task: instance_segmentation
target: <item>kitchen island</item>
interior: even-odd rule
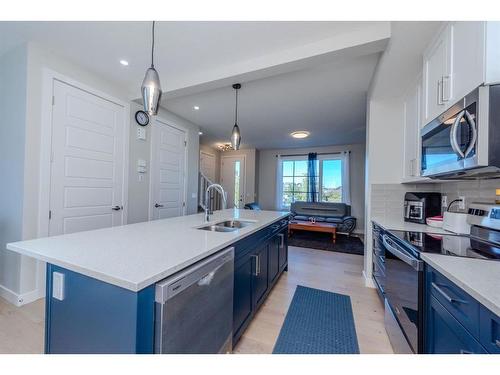
[[[203,214],[199,214],[32,240],[8,244],[7,249],[47,262],[46,315],[45,352],[50,353],[154,353],[154,324],[155,284],[160,281],[230,246],[235,246],[234,307],[234,344],[280,275],[287,267],[285,230],[288,214],[284,212],[241,210],[228,209],[214,214],[208,224],[234,219],[246,221],[249,225],[231,232],[220,232],[206,231],[198,228],[207,225]],[[254,278],[254,252],[258,252],[259,263],[265,249],[266,279]],[[252,300],[259,294],[259,300]]]

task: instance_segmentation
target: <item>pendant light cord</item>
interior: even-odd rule
[[[155,21],[153,21],[152,24],[152,42],[151,59],[151,67],[154,67],[154,52],[155,34]]]
[[[234,90],[236,91],[235,102],[236,103],[235,108],[235,125],[237,125],[238,113],[238,89]]]

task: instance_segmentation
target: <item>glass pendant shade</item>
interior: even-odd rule
[[[241,137],[240,130],[237,124],[235,124],[232,131],[231,138],[231,143],[232,147],[234,150],[238,150],[240,146],[241,141]]]
[[[152,65],[151,67],[147,69],[141,88],[142,96],[143,100],[144,110],[150,115],[157,115],[160,101],[162,93],[160,81],[158,73]]]

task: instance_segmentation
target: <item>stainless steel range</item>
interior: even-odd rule
[[[385,230],[374,223],[374,254],[373,269],[374,279],[385,305],[385,317],[386,327],[393,349],[398,353],[423,353],[423,262],[420,256],[422,252],[453,256],[477,258],[493,260],[500,260],[500,205],[473,203],[470,207],[467,220],[471,226],[470,235],[439,234],[391,230]]]

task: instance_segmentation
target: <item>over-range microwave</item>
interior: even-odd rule
[[[455,178],[459,179],[500,178],[500,85],[493,85],[489,86],[480,86],[424,127],[421,133],[421,176],[443,179]]]

